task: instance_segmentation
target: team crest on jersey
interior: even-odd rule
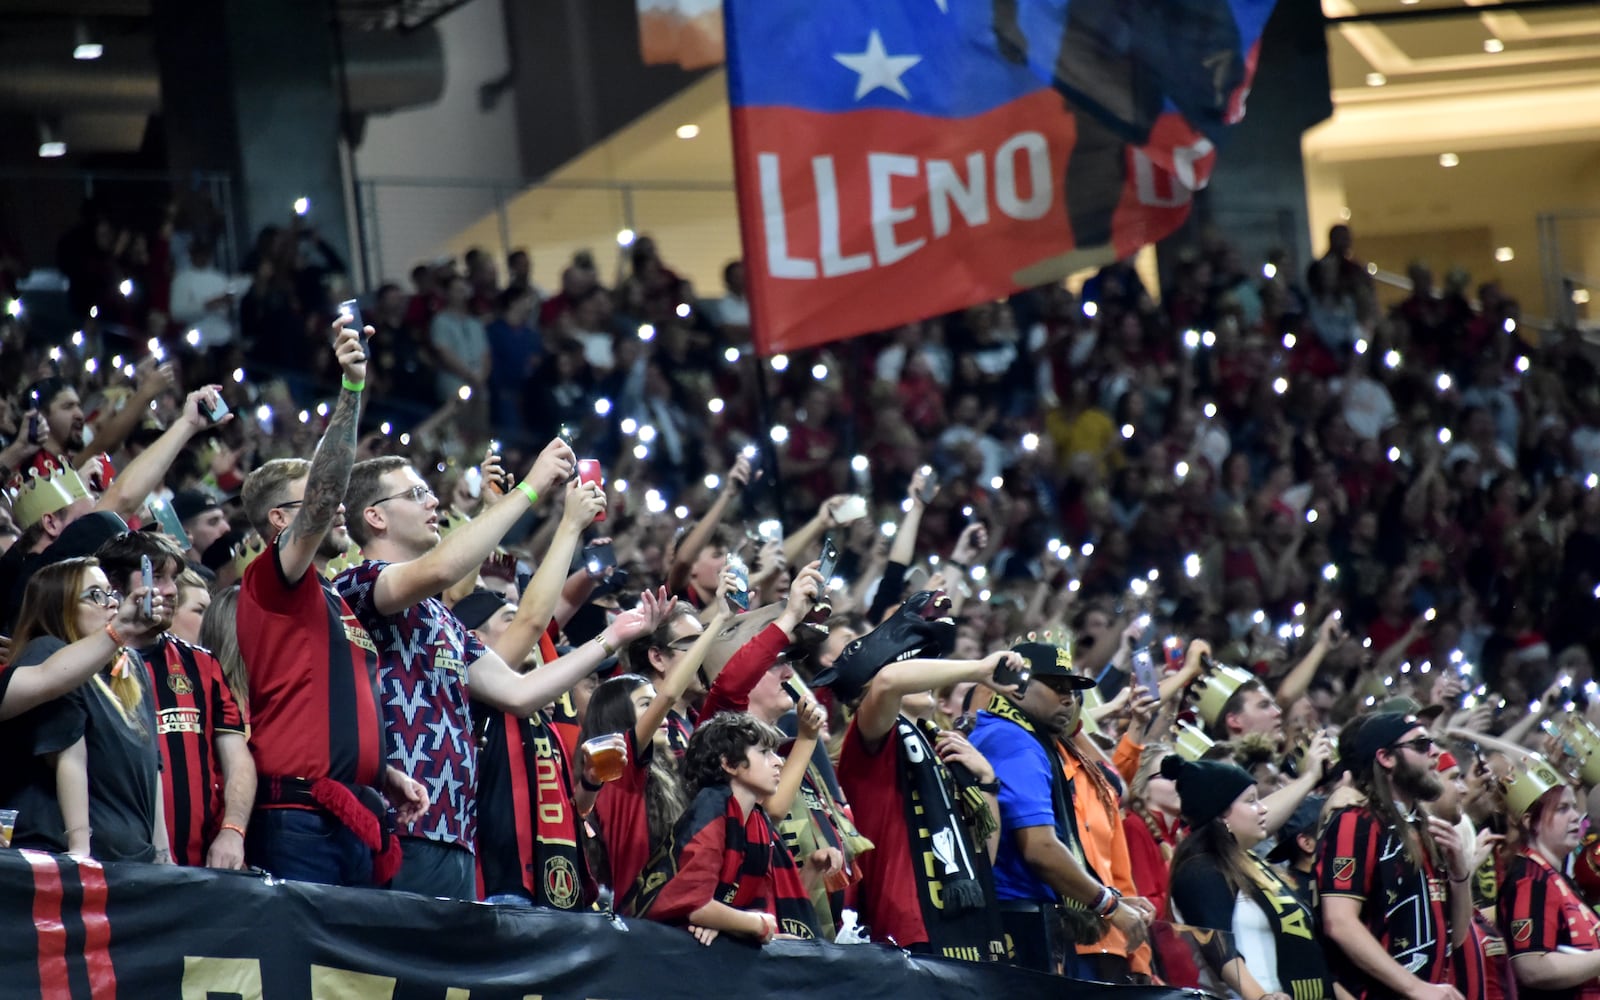
[[[167,678],[166,682],[169,689],[179,696],[186,696],[193,693],[193,684],[186,675],[180,672],[171,672]]]
[[[1511,929],[1513,940],[1519,944],[1525,944],[1532,940],[1532,919],[1518,919],[1512,921]]]
[[[1355,866],[1355,859],[1351,857],[1336,857],[1333,866],[1333,876],[1336,881],[1348,881],[1353,877]]]
[[[544,877],[546,897],[552,907],[560,909],[571,909],[577,901],[579,880],[577,870],[571,861],[564,857],[553,857],[546,861],[544,868]]]

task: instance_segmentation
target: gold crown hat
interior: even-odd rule
[[[1547,720],[1542,725],[1546,732],[1560,741],[1564,766],[1571,776],[1589,786],[1600,786],[1600,729],[1581,715],[1570,713],[1554,726]]]
[[[362,559],[360,547],[352,540],[351,544],[343,554],[328,561],[324,574],[325,578],[330,580],[334,579],[346,570],[361,563]]]
[[[266,544],[262,538],[252,532],[233,548],[233,566],[238,577],[242,579],[247,568],[253,561],[265,552]]]
[[[1514,817],[1521,817],[1544,793],[1568,785],[1567,780],[1542,756],[1531,753],[1513,762],[1510,775],[1505,784],[1505,799],[1509,813]]]
[[[1213,664],[1199,680],[1200,693],[1196,707],[1198,714],[1206,726],[1214,729],[1218,723],[1225,704],[1242,686],[1256,679],[1252,674],[1240,668],[1222,664]]]
[[[12,496],[13,517],[19,527],[25,530],[40,522],[43,516],[61,511],[77,500],[90,498],[90,494],[78,473],[71,469],[56,469],[50,476],[41,476],[37,469],[29,469],[20,488]]]
[[[1199,728],[1188,722],[1179,720],[1176,725],[1177,736],[1173,744],[1178,755],[1188,762],[1198,762],[1216,743]]]

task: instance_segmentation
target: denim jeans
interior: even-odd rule
[[[464,848],[415,837],[401,837],[402,862],[399,872],[390,885],[391,889],[435,897],[471,901],[477,901],[477,879],[473,853]]]
[[[373,853],[350,831],[333,818],[321,812],[298,808],[256,809],[248,832],[246,852],[248,862],[280,878],[347,887],[370,887],[372,882]]]

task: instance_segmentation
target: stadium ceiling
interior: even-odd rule
[[[334,0],[334,5],[342,22],[352,27],[368,30],[395,29],[402,31],[420,29],[472,0]],[[143,19],[152,15],[152,0],[0,0],[0,18],[70,18]]]

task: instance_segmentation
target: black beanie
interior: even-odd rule
[[[1194,762],[1185,761],[1175,753],[1162,760],[1161,775],[1175,781],[1181,801],[1181,811],[1192,827],[1197,829],[1224,814],[1245,791],[1257,783],[1247,771],[1232,763],[1205,760]]]

